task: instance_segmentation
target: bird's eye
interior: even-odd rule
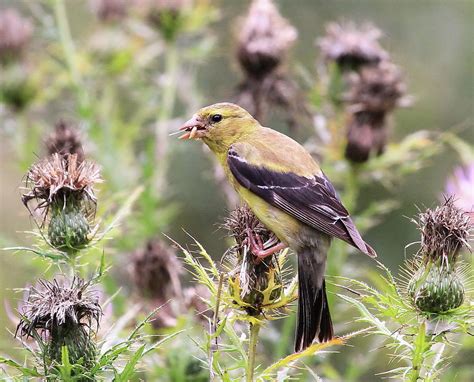
[[[215,114],[211,116],[211,121],[215,123],[220,122],[222,119],[223,118],[221,114]]]

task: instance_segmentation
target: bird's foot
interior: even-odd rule
[[[265,249],[261,248],[262,249],[252,249],[252,253],[260,260],[262,260],[267,257],[272,255],[286,248],[288,246],[284,243],[281,242],[269,248]]]

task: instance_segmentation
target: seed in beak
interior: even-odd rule
[[[189,139],[194,139],[195,136],[197,132],[197,128],[198,130],[197,126],[194,126],[191,131],[189,137]]]

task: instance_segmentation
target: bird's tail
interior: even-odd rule
[[[326,294],[324,275],[326,259],[313,252],[315,249],[307,248],[298,253],[298,268],[299,288],[298,311],[298,317],[295,346],[295,351],[301,351],[310,346],[317,336],[319,342],[326,342],[332,339],[334,335],[333,327]]]

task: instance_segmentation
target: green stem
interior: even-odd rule
[[[64,0],[55,0],[54,5],[54,9],[57,26],[62,49],[63,49],[66,62],[74,88],[78,96],[80,109],[84,112],[89,109],[90,104],[87,93],[85,91],[82,85],[82,79],[77,66],[76,51],[72,37],[65,7]]]
[[[254,377],[256,350],[258,339],[259,332],[261,325],[258,323],[250,323],[250,332],[248,352],[248,357],[246,375],[246,382],[253,382]]]

